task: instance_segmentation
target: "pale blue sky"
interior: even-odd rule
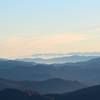
[[[28,34],[47,33],[45,34],[60,32],[66,33],[74,31],[74,32],[81,31],[79,30],[83,31],[88,28],[90,29],[92,27],[99,26],[100,24],[100,0],[1,0],[0,3],[0,33],[2,33],[7,36],[7,35],[20,34]]]
[[[34,37],[41,37],[43,38],[38,38],[42,41],[45,37],[47,35],[46,39],[50,40],[49,39],[49,36],[51,36],[51,41],[53,37],[58,37],[62,35],[68,35],[65,37],[71,37],[69,36],[71,33],[72,39],[72,41],[75,35],[81,38],[84,34],[88,36],[84,36],[90,38],[87,40],[89,44],[88,45],[97,44],[97,42],[100,42],[98,38],[99,36],[100,38],[100,0],[0,0],[0,39],[4,42],[1,42],[1,53],[0,55],[4,53],[5,55],[5,56],[8,55],[6,50],[5,53],[2,49],[6,49],[7,50],[12,48],[12,51],[14,47],[9,44],[9,46],[6,44],[3,47],[3,43],[5,43],[7,42],[4,41],[8,39],[9,40],[13,38],[26,38],[27,35],[29,37],[27,38]],[[77,47],[75,43],[72,48],[71,46],[68,51],[68,52],[77,51],[89,51],[89,49],[81,49],[83,48],[87,48],[87,42],[85,43],[84,41],[80,41],[76,44],[80,45]],[[47,50],[53,52],[53,49],[56,53],[56,49],[58,50],[57,52],[67,52],[66,50],[67,48],[65,47],[69,45],[70,44],[66,44],[66,42],[62,43],[58,43],[56,48],[55,48],[51,46],[52,50],[50,49]],[[45,51],[40,46],[38,49],[42,49],[43,50],[40,50],[38,51],[35,47],[36,50],[33,50],[33,48],[32,48],[33,52],[33,53],[44,53]],[[92,51],[100,51],[100,48],[96,48],[96,49]],[[20,51],[15,51],[16,55]],[[80,44],[85,44],[84,45],[82,48]],[[44,43],[43,44],[39,44],[45,46]],[[91,46],[91,48],[94,48],[94,46]],[[62,46],[61,44],[63,44],[63,48]],[[18,47],[18,45],[15,46]],[[38,44],[33,44],[36,45]],[[63,50],[60,49],[62,48]],[[93,38],[94,36],[94,40]],[[31,53],[28,54],[31,54],[32,52]]]

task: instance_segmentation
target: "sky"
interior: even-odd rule
[[[18,57],[25,57],[38,53],[60,53],[81,52],[100,52],[100,4],[100,0],[0,0],[0,57],[7,57],[11,58]]]

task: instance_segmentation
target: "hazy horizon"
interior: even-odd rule
[[[0,1],[0,30],[0,58],[4,58],[5,57],[10,58],[23,57],[27,57],[34,54],[61,53],[82,52],[100,52],[100,45],[99,47],[100,39],[100,12],[99,14],[100,8],[100,1],[98,0],[70,0],[18,0],[2,0],[4,1]]]

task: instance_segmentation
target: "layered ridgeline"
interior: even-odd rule
[[[75,80],[80,81],[85,84],[92,85],[99,84],[100,82],[100,58],[97,58],[95,59],[83,62],[73,63],[54,64],[39,64],[31,62],[27,62],[12,60],[0,60],[0,77],[3,78],[11,80],[16,80],[21,81],[25,80],[34,81],[41,81],[54,78],[56,77],[61,79],[68,80],[73,80],[73,81]]]
[[[31,92],[22,91],[14,89],[7,89],[0,91],[0,99],[3,100],[100,100],[100,85],[96,86],[95,86],[83,89],[69,93],[59,94],[55,94],[41,95],[38,94],[38,93],[33,92],[29,93]]]
[[[57,93],[71,92],[72,91],[78,90],[82,88],[83,88],[87,87],[81,83],[77,81],[75,81],[65,80],[56,78],[54,79],[50,79],[43,81],[13,81],[4,79],[0,79],[0,90],[5,90],[3,89],[10,88],[17,89],[26,91],[28,90],[37,92],[41,94]]]
[[[100,53],[93,53],[89,54],[89,53],[86,54],[82,53],[84,54],[79,53],[81,54],[77,53],[75,54],[43,54],[33,55],[33,56],[29,58],[15,59],[19,61],[31,62],[42,63],[46,64],[50,64],[59,63],[57,64],[62,63],[68,63],[81,62],[90,60],[94,58],[96,58],[100,56]]]

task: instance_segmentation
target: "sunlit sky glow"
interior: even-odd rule
[[[100,52],[100,0],[1,0],[0,3],[0,57],[11,57],[9,58],[17,57],[26,57],[33,54],[38,53],[60,53],[81,52]]]

